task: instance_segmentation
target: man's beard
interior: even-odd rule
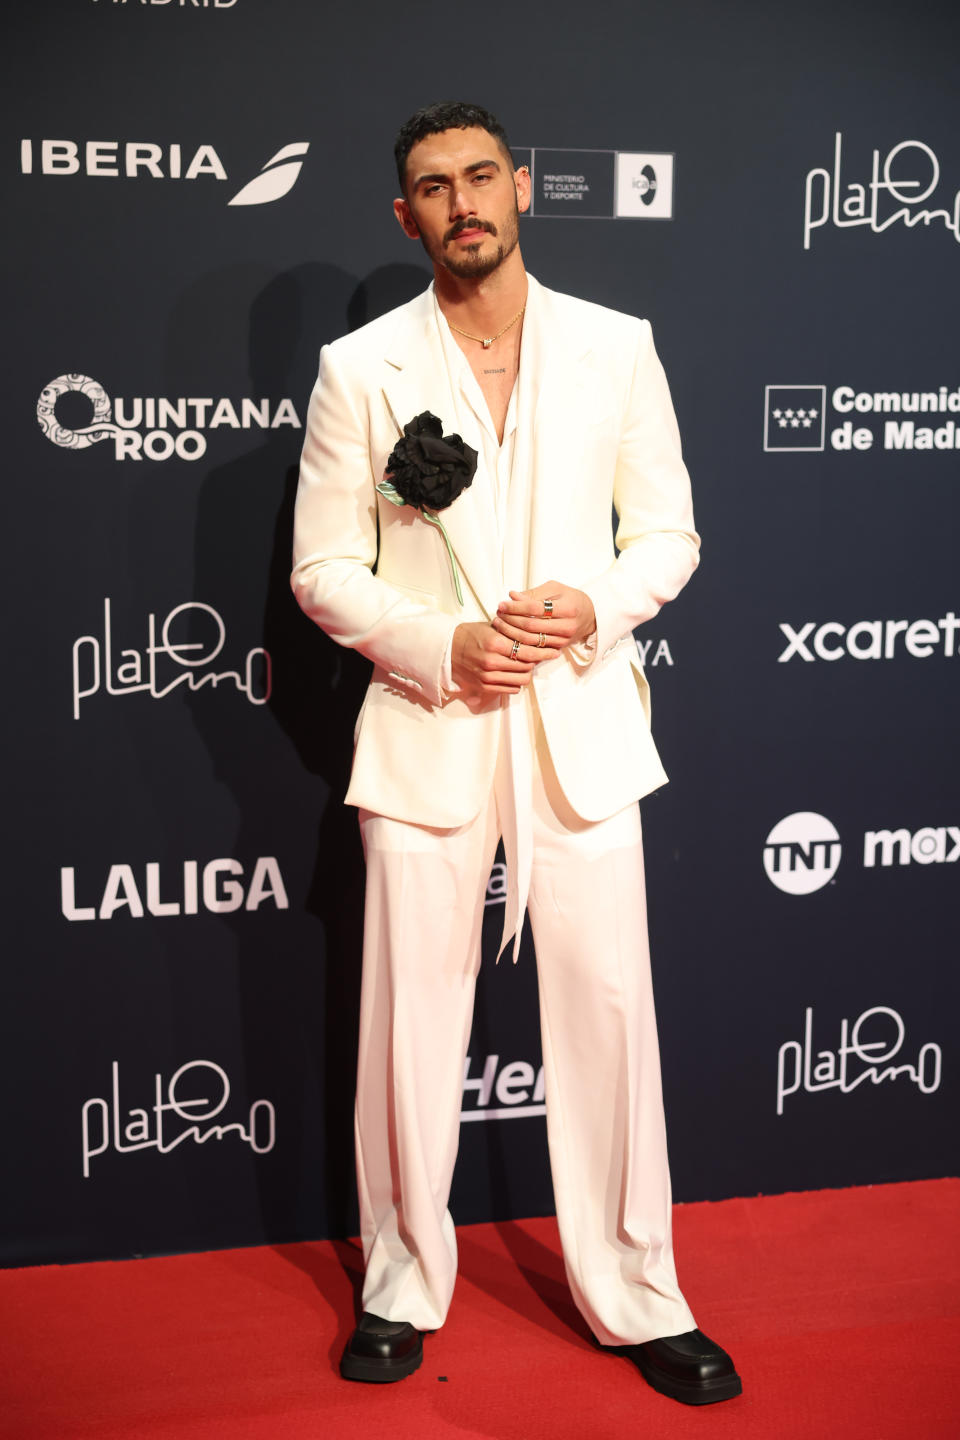
[[[516,208],[504,227],[504,234],[494,253],[485,255],[480,254],[482,241],[468,247],[465,253],[447,254],[443,247],[438,257],[431,256],[455,277],[465,279],[483,279],[493,273],[513,251],[517,246],[519,238],[519,212]],[[465,224],[457,228],[449,239],[453,239],[461,230],[471,228]],[[499,234],[493,226],[484,226],[495,238]]]

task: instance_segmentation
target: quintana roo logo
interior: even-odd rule
[[[80,374],[66,374],[57,377],[48,383],[41,392],[37,406],[37,418],[41,429],[47,438],[59,447],[77,450],[85,449],[117,432],[118,427],[112,423],[112,407],[110,398],[101,384],[90,377]],[[82,393],[91,403],[93,408],[91,422],[82,428],[72,429],[59,423],[54,409],[59,398],[70,392]]]
[[[242,206],[269,203],[281,198],[291,190],[296,182],[309,147],[309,142],[294,142],[284,147],[267,161],[257,176],[249,182],[228,202],[229,206]]]

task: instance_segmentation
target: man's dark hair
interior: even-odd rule
[[[495,138],[513,165],[513,159],[505,130],[493,114],[481,106],[463,102],[446,101],[432,104],[417,111],[401,128],[395,141],[394,150],[398,177],[401,188],[405,192],[407,160],[412,147],[427,136],[453,129],[482,128]]]

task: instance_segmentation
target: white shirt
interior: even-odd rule
[[[439,337],[452,393],[457,407],[456,425],[461,434],[465,429],[478,438],[478,468],[472,485],[486,486],[495,517],[502,564],[504,534],[517,431],[518,395],[523,364],[523,345],[517,379],[512,390],[505,420],[503,442],[499,441],[487,402],[466,357],[454,337],[447,320],[434,296],[434,310]],[[447,693],[456,693],[452,672],[452,634],[441,669],[440,686]]]
[[[527,444],[518,446],[518,426],[526,426],[525,441],[531,442],[537,395],[536,379],[542,358],[535,291],[529,292],[517,378],[510,395],[502,444],[498,439],[487,401],[434,296],[436,323],[456,411],[456,427],[468,444],[476,440],[479,461],[472,486],[485,488],[496,519],[504,599],[509,589],[524,589],[531,583],[527,571],[530,500],[528,490],[529,475],[513,470],[518,449],[527,457]],[[508,886],[500,953],[513,935],[513,960],[517,959],[532,866],[532,765],[527,712],[528,692],[522,692],[502,705],[509,765],[497,796],[508,868]],[[458,693],[452,675],[452,634],[441,670],[440,685],[447,694]],[[588,664],[595,648],[595,636],[567,650],[575,664]]]

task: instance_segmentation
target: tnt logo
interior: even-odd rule
[[[841,845],[838,831],[828,819],[814,812],[795,812],[774,825],[767,838],[764,853],[764,868],[769,880],[781,891],[795,895],[809,894],[825,886],[833,877],[840,863]]]
[[[826,394],[825,385],[786,386],[767,385],[765,391],[763,447],[765,451],[824,451]]]

